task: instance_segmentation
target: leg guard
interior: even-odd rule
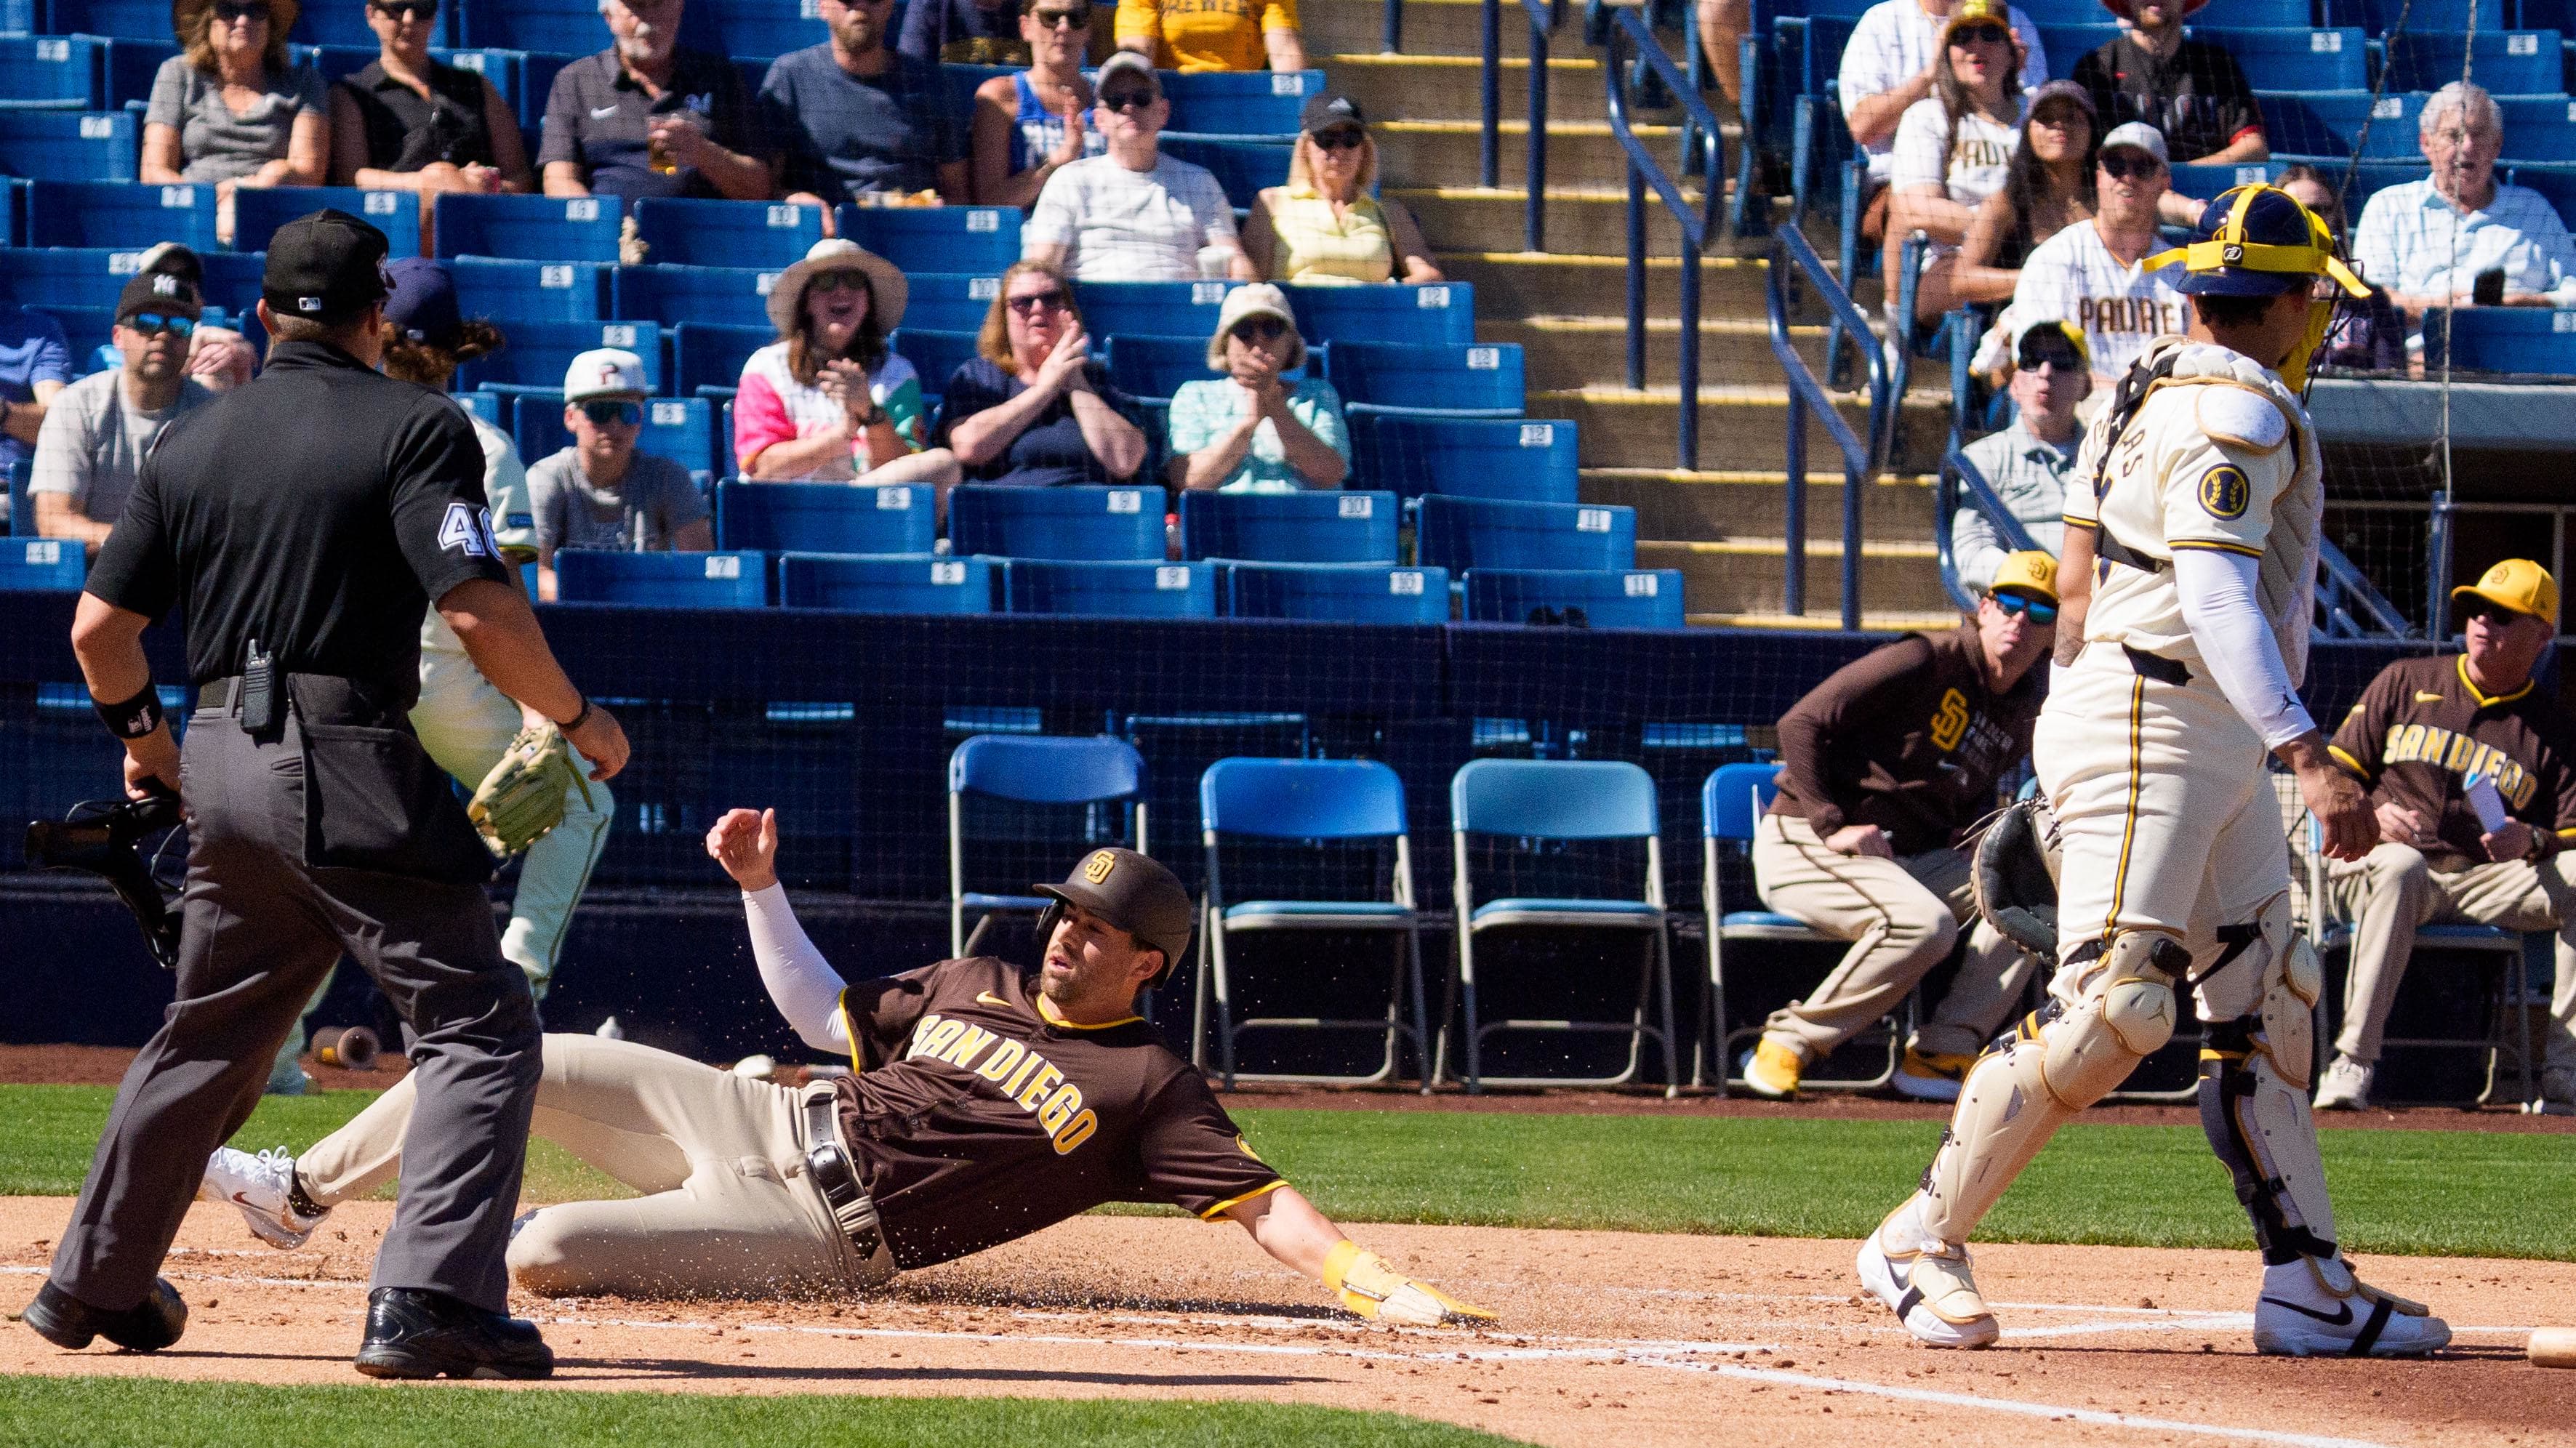
[[[2232,1176],[2267,1265],[2335,1256],[2334,1223],[2307,1093],[2313,1070],[2313,1010],[2322,982],[2316,955],[2293,933],[2285,896],[2266,904],[2250,939],[2229,942],[2253,960],[2222,958],[2210,971],[2255,969],[2252,1012],[2211,1023],[2201,1062],[2199,1098],[2205,1134]],[[2245,992],[2211,990],[2203,995],[2242,999]]]
[[[2114,936],[2107,948],[2088,943],[2069,964],[2090,963],[2071,1009],[2062,997],[2029,1018],[1982,1057],[1964,1081],[1951,1128],[1924,1179],[1921,1221],[1926,1234],[1945,1242],[1962,1243],[2059,1126],[2121,1084],[2137,1063],[2169,1041],[2175,1022],[2174,983],[2187,971],[2189,956],[2178,941],[2161,933],[2131,931]]]

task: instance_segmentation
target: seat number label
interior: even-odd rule
[[[709,580],[738,580],[742,575],[742,556],[733,554],[711,554],[706,557],[704,575]]]
[[[930,582],[934,585],[945,586],[957,586],[966,583],[967,565],[961,561],[942,561],[931,564]]]
[[[1176,591],[1187,590],[1191,584],[1191,571],[1187,566],[1170,565],[1158,567],[1155,573],[1155,586],[1158,591]]]
[[[1624,592],[1626,597],[1657,597],[1659,588],[1659,577],[1651,572],[1632,572],[1624,576]]]
[[[881,486],[876,491],[876,507],[882,511],[906,511],[910,509],[912,500],[912,489],[907,486]]]
[[[1611,529],[1612,513],[1606,508],[1584,508],[1578,510],[1576,526],[1578,532],[1608,533]]]
[[[1388,579],[1390,595],[1411,597],[1420,596],[1424,593],[1424,575],[1418,570],[1395,570],[1390,572]]]
[[[1370,519],[1373,515],[1374,498],[1363,495],[1346,495],[1338,498],[1338,516],[1344,519]]]
[[[1553,425],[1548,423],[1524,423],[1519,430],[1519,445],[1524,448],[1547,448],[1553,445]]]
[[[1137,514],[1141,512],[1142,491],[1137,489],[1112,489],[1106,495],[1106,512],[1113,514]]]

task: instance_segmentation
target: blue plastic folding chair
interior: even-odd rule
[[[479,0],[461,7],[453,37],[457,44],[479,47],[501,47],[534,52],[547,52],[567,58],[589,54],[599,50],[604,32],[594,0]]]
[[[997,911],[1040,912],[1051,902],[1041,896],[971,892],[965,888],[964,801],[969,794],[1026,805],[1088,805],[1082,848],[1119,842],[1109,820],[1120,814],[1128,816],[1127,845],[1148,854],[1143,759],[1131,744],[1108,736],[1084,738],[982,734],[965,739],[952,753],[948,767],[951,956],[964,957],[982,933],[984,921]],[[964,921],[969,910],[979,913],[974,938],[970,938]]]
[[[993,612],[993,560],[981,558],[951,559],[924,552],[895,555],[788,553],[779,556],[780,606],[875,614],[967,615]]]
[[[934,490],[926,486],[730,481],[718,483],[715,493],[715,529],[720,548],[820,554],[930,554],[935,540]]]
[[[142,251],[95,248],[22,248],[0,251],[0,299],[38,308],[83,307],[113,310],[123,288],[139,268]],[[211,252],[199,254],[205,273],[205,302],[238,315],[246,315],[258,298],[265,255]]]
[[[826,42],[829,36],[813,0],[717,0],[688,8],[682,22],[683,43],[741,61],[766,61],[791,51]],[[756,76],[746,92],[757,92]]]
[[[1356,623],[1436,625],[1450,621],[1448,577],[1444,570],[1363,564],[1257,564],[1236,562],[1226,567],[1229,616]]]
[[[0,108],[77,112],[102,110],[107,103],[104,91],[104,42],[89,37],[0,34]]]
[[[1519,418],[1526,405],[1523,351],[1520,344],[1423,345],[1342,341],[1331,345],[1326,373],[1352,417],[1367,414],[1464,418]]]
[[[844,203],[834,215],[838,235],[886,258],[904,272],[961,273],[995,276],[1020,258],[1022,217],[1017,207],[860,207]]]
[[[1462,346],[1474,342],[1474,295],[1472,285],[1460,281],[1420,285],[1338,286],[1293,285],[1285,288],[1306,341]]]
[[[2499,32],[2512,22],[2506,5],[2499,0],[2329,0],[2339,23],[2359,23],[2373,39],[2386,38],[2402,18],[2407,35],[2464,35],[2470,30],[2472,19],[2480,32]],[[2459,73],[2455,67],[2450,78],[2456,79]]]
[[[1240,1079],[1373,1084],[1394,1079],[1399,1071],[1398,1042],[1410,1038],[1424,1065],[1420,1090],[1430,1093],[1428,1025],[1403,788],[1395,771],[1378,761],[1236,758],[1219,759],[1200,775],[1200,815],[1206,866],[1202,938],[1192,1030],[1193,1062],[1203,1068],[1210,994],[1214,996],[1221,1076],[1228,1090]],[[1385,1012],[1377,1018],[1235,1017],[1233,937],[1311,931],[1385,935],[1395,947]],[[1228,836],[1254,840],[1344,842],[1392,840],[1393,861],[1385,900],[1253,899],[1229,903],[1220,866],[1221,845]],[[1377,1070],[1365,1076],[1237,1073],[1237,1039],[1248,1031],[1382,1032],[1385,1053]]]
[[[1462,579],[1466,620],[1507,623],[1554,622],[1600,628],[1679,629],[1685,622],[1682,574],[1677,570],[1476,569],[1466,572]]]
[[[1107,336],[1097,351],[1119,388],[1140,399],[1169,400],[1185,382],[1214,379],[1219,375],[1207,366],[1208,337],[1129,334]],[[1306,361],[1279,374],[1285,381],[1321,374],[1329,348],[1309,341]],[[1086,331],[1092,326],[1086,316]]]
[[[2411,94],[2331,91],[2321,92],[2258,94],[2257,102],[2275,159],[2298,159],[2339,164],[2353,159],[2357,145],[2363,160],[2418,161],[2418,121],[2424,96]]]
[[[127,112],[68,112],[48,110],[0,111],[0,172],[21,178],[66,181],[133,181],[137,175],[139,117]]]
[[[237,189],[234,198],[235,224],[233,248],[239,251],[264,251],[276,228],[326,206],[360,216],[386,235],[391,259],[421,255],[421,198],[410,192],[342,187],[281,187]]]
[[[1723,1095],[1731,1079],[1731,1043],[1726,1004],[1724,953],[1728,943],[1747,942],[1830,944],[1839,942],[1790,916],[1763,909],[1725,910],[1720,885],[1721,845],[1740,854],[1748,853],[1759,821],[1777,790],[1778,764],[1765,762],[1723,765],[1706,777],[1701,792],[1703,851],[1702,899],[1710,920],[1706,933],[1709,1004],[1708,1036],[1694,1048],[1692,1085],[1714,1084]],[[1718,1059],[1713,1073],[1706,1058],[1712,1051]]]
[[[2528,375],[2564,375],[2576,368],[2576,311],[2513,307],[2459,308],[2428,317],[2424,336],[2426,366],[2437,367],[2447,339],[2449,362],[2454,369]]]
[[[1159,487],[1074,486],[1045,488],[969,485],[957,487],[951,494],[949,528],[954,552],[1022,559],[1155,561],[1165,558],[1165,492]]]
[[[1450,782],[1455,910],[1462,924],[1456,932],[1467,1088],[1474,1094],[1485,1084],[1532,1086],[1576,1084],[1623,1085],[1639,1078],[1648,1037],[1661,1044],[1667,1096],[1677,1095],[1679,1081],[1655,789],[1651,778],[1636,764],[1614,761],[1478,759],[1461,768]],[[1608,930],[1642,935],[1645,945],[1636,1006],[1627,1022],[1508,1019],[1488,1022],[1480,1018],[1476,950],[1479,937],[1500,929]],[[1477,904],[1471,866],[1470,835],[1500,836],[1544,847],[1548,842],[1642,840],[1646,855],[1641,892],[1633,898],[1503,897]],[[1603,1033],[1630,1037],[1626,1069],[1607,1078],[1486,1078],[1480,1069],[1483,1038],[1505,1031]],[[1434,1079],[1446,1075],[1446,1031],[1435,1054]],[[1660,999],[1662,1028],[1647,1024],[1649,999]]]
[[[435,210],[435,254],[441,258],[469,255],[547,261],[583,261],[614,264],[620,260],[619,244],[623,216],[621,200],[612,196],[565,198],[528,195],[449,193],[439,197]]]
[[[77,34],[168,41],[172,33],[169,6],[148,0],[40,0],[43,23],[39,28],[59,34]]]
[[[590,262],[548,262],[460,256],[442,263],[454,284],[459,310],[464,316],[489,318],[504,325],[522,322],[559,322],[598,323],[610,316],[605,303],[609,275],[617,269]]]
[[[1206,563],[1182,564],[1131,561],[1109,562],[1037,560],[1017,558],[1007,560],[1003,589],[1007,613],[1087,615],[1128,618],[1212,618],[1216,616],[1215,567]]]
[[[1630,569],[1635,566],[1636,519],[1633,508],[1501,501],[1436,494],[1423,496],[1417,518],[1416,549],[1418,562],[1459,572],[1482,568]]]
[[[1391,492],[1308,491],[1272,494],[1187,491],[1180,498],[1183,557],[1193,560],[1217,558],[1277,563],[1358,563],[1391,564],[1397,561],[1399,502]]]
[[[764,554],[740,552],[634,552],[563,550],[554,555],[560,602],[609,603],[672,608],[759,608],[767,605],[767,562]]]
[[[216,249],[216,194],[213,185],[148,185],[126,182],[35,180],[27,188],[29,239],[33,246],[141,249],[169,240],[201,252]]]
[[[678,399],[650,398],[644,404],[644,422],[637,435],[637,451],[674,462],[688,470],[703,491],[715,483],[712,404],[705,398]],[[530,390],[517,393],[510,432],[523,460],[532,464],[571,445],[573,437],[565,424],[561,392]]]
[[[1392,490],[1408,501],[1428,493],[1509,501],[1573,504],[1578,498],[1578,425],[1572,422],[1419,417],[1370,412],[1350,418],[1355,479],[1364,486]]]
[[[648,198],[635,201],[631,207],[640,239],[647,245],[646,259],[653,264],[782,269],[800,259],[823,235],[824,212],[820,208],[768,202],[683,198]]]
[[[86,569],[84,549],[77,540],[21,538],[0,542],[0,591],[38,591],[77,592],[84,586]]]
[[[2563,164],[2576,161],[2576,101],[2562,96],[2528,97],[2495,97],[2503,117],[2505,154],[2498,164],[2509,168],[2519,162]]]
[[[658,393],[663,390],[661,331],[653,322],[603,322],[521,321],[507,327],[509,346],[467,362],[460,369],[458,385],[461,389],[527,390],[560,391],[570,361],[583,350],[615,348],[634,352],[643,362],[648,385]]]

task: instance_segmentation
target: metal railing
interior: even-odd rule
[[[1527,92],[1525,251],[1544,252],[1545,154],[1549,62],[1552,35],[1563,24],[1565,0],[1519,0],[1529,25],[1529,72]],[[1483,68],[1481,82],[1480,185],[1487,189],[1499,188],[1499,141],[1501,0],[1484,0],[1481,19]],[[1389,16],[1396,16],[1399,0],[1389,0]]]
[[[1964,501],[1974,506],[1995,531],[2006,552],[2044,551],[2025,526],[2003,502],[1973,460],[1955,447],[1945,458],[1936,485],[1934,531],[1938,569],[1944,589],[1955,604],[1964,609],[1975,608],[1979,595],[1960,579],[1954,557],[1954,523]]]
[[[1862,339],[1874,336],[1867,320],[1796,226],[1778,227],[1765,290],[1770,345],[1788,383],[1783,610],[1792,617],[1805,613],[1805,492],[1808,413],[1812,408],[1842,455],[1844,475],[1842,502],[1841,628],[1860,628],[1861,511],[1863,490],[1884,468],[1894,409],[1885,350],[1874,345],[1863,348],[1868,373],[1869,441],[1865,443],[1835,408],[1834,399],[1794,346],[1788,317],[1796,304],[1791,291],[1802,280],[1816,290],[1840,324]],[[1686,311],[1685,327],[1696,328],[1696,315]]]

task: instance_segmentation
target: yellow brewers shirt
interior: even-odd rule
[[[1299,28],[1295,0],[1119,0],[1115,16],[1115,37],[1122,46],[1138,40],[1152,40],[1154,67],[1182,71],[1258,71],[1269,66],[1262,35],[1266,30]]]

